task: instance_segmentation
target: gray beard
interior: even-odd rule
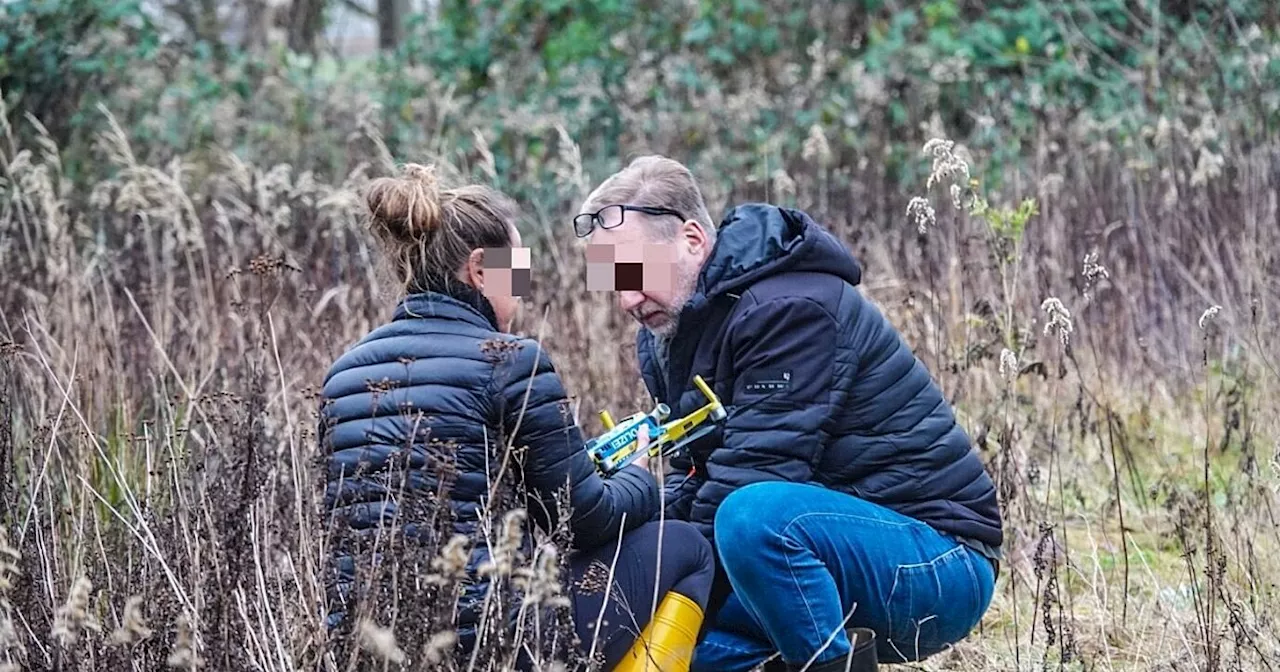
[[[687,295],[678,304],[680,311],[671,316],[671,321],[660,330],[648,329],[654,338],[655,352],[662,370],[665,374],[667,366],[669,345],[679,326],[684,306],[689,297]],[[694,278],[682,272],[679,279],[684,285],[691,286]],[[696,270],[693,276],[696,277]]]
[[[658,333],[650,331],[654,337],[654,352],[659,365],[659,370],[664,374],[666,373],[668,361],[668,356],[670,341],[670,333]],[[668,329],[674,331],[673,327]]]
[[[672,317],[669,323],[657,330],[646,327],[653,334],[655,338],[669,341],[674,335],[679,325],[679,315]]]

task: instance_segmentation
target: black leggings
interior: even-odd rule
[[[578,636],[585,653],[591,650],[592,642],[596,639],[595,661],[603,660],[603,670],[612,669],[624,656],[646,626],[651,615],[668,591],[674,591],[695,601],[705,613],[715,572],[712,544],[692,525],[681,521],[663,521],[644,524],[623,537],[620,552],[617,540],[574,556],[570,563],[572,608]],[[601,616],[611,564],[614,568],[608,605]],[[661,529],[661,563],[658,567],[659,533]],[[597,639],[596,621],[601,620]]]

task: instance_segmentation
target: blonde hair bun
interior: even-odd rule
[[[394,274],[394,282],[405,292],[418,292],[450,284],[476,248],[509,247],[519,210],[515,203],[501,192],[480,184],[449,185],[435,164],[408,163],[397,176],[380,177],[370,182],[363,195],[370,214],[366,224],[384,251],[387,271]]]
[[[366,193],[366,203],[372,217],[372,226],[396,238],[418,238],[438,230],[442,224],[442,211],[440,195],[440,185],[434,165],[410,163],[405,166],[402,176],[377,178],[370,183]]]

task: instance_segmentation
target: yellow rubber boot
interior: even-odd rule
[[[694,600],[673,591],[665,595],[652,620],[643,631],[631,649],[611,672],[688,672],[704,615],[702,610]]]

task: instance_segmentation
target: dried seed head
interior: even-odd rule
[[[444,660],[449,650],[453,648],[458,640],[456,631],[450,630],[443,630],[432,635],[426,645],[424,652],[424,657],[427,662],[434,664],[441,664]]]
[[[917,230],[920,235],[924,235],[930,227],[936,223],[935,211],[927,199],[920,197],[913,197],[909,203],[907,209],[907,215],[914,219],[917,226]]]
[[[204,661],[198,656],[192,619],[189,613],[185,611],[179,617],[177,624],[177,635],[173,649],[166,662],[169,667],[191,670],[195,670],[203,665]]]
[[[1013,382],[1016,378],[1018,373],[1017,363],[1017,359],[1014,353],[1007,348],[1003,348],[1000,355],[999,374],[1009,382]]]
[[[21,557],[19,550],[10,544],[7,529],[0,525],[0,597],[12,588],[12,579],[22,573],[17,563]]]
[[[397,664],[403,664],[406,660],[406,655],[398,645],[394,634],[390,629],[378,625],[366,619],[360,622],[359,635],[362,648],[383,660],[393,662]]]
[[[1053,330],[1057,330],[1059,339],[1064,346],[1069,345],[1070,336],[1073,331],[1073,325],[1070,318],[1070,313],[1059,299],[1055,297],[1050,297],[1043,302],[1041,308],[1049,315],[1049,321],[1046,325],[1043,333],[1047,335]]]
[[[1206,148],[1201,148],[1197,163],[1190,180],[1191,186],[1203,186],[1221,175],[1225,164],[1223,155],[1215,153]]]
[[[1156,148],[1163,148],[1169,145],[1170,141],[1173,136],[1174,127],[1166,116],[1162,115],[1158,118],[1153,135],[1153,143]]]
[[[540,548],[533,566],[519,569],[513,582],[525,595],[525,600],[532,605],[545,605],[553,607],[570,607],[569,599],[562,595],[562,585],[559,574],[558,550],[552,545],[546,545]]]
[[[110,162],[119,167],[136,168],[138,164],[131,149],[128,135],[123,130],[114,116],[103,103],[98,103],[98,110],[106,117],[108,124],[108,129],[98,134],[97,141],[98,146],[105,154]]]
[[[274,257],[268,254],[261,254],[250,260],[249,267],[249,272],[258,276],[276,275],[280,274],[283,270],[288,270],[296,272],[301,272],[301,268],[287,261],[285,254],[281,253],[278,257]]]
[[[1107,269],[1098,263],[1099,256],[1097,252],[1092,252],[1085,256],[1083,262],[1083,274],[1086,279],[1093,283],[1101,279],[1109,279],[1109,273]]]
[[[591,563],[575,585],[579,592],[586,594],[604,594],[610,585],[610,571],[609,566],[598,560]]]
[[[583,170],[580,145],[574,140],[566,128],[561,123],[554,123],[560,142],[560,151],[556,161],[552,165],[552,170],[561,183],[572,186],[578,193],[583,194],[587,192],[588,188]]]
[[[464,576],[469,557],[469,540],[467,536],[458,534],[451,537],[440,553],[438,557],[432,560],[431,566],[434,571],[427,578],[428,583],[434,585],[456,585]]]
[[[788,196],[794,196],[796,192],[796,184],[786,171],[780,168],[774,171],[772,176],[773,188],[777,193],[779,198],[784,198]]]
[[[504,516],[503,523],[503,538],[506,544],[510,548],[514,548],[518,547],[523,537],[523,527],[526,517],[526,512],[522,509],[516,509],[509,512]]]
[[[77,642],[81,630],[100,631],[101,627],[89,612],[89,607],[92,583],[83,575],[75,580],[69,592],[67,602],[56,611],[53,632],[54,636],[66,647]]]
[[[1092,290],[1100,280],[1110,278],[1108,270],[1103,266],[1098,263],[1098,252],[1093,252],[1088,254],[1084,257],[1082,275],[1084,279],[1084,286],[1083,293],[1086,301],[1092,301]]]
[[[477,570],[480,576],[511,576],[517,565],[522,560],[519,550],[523,537],[523,524],[527,513],[522,509],[515,509],[504,515],[502,528],[498,539],[491,551],[489,560],[481,565]]]
[[[817,161],[820,165],[825,166],[829,164],[832,157],[830,146],[820,126],[815,123],[810,127],[808,137],[803,145],[802,156],[806,161]]]
[[[496,168],[496,161],[487,141],[479,129],[473,129],[473,135],[475,142],[476,151],[480,156],[480,160],[479,164],[481,169],[491,181],[497,181]]]
[[[930,189],[945,178],[951,177],[955,181],[967,182],[970,176],[968,164],[954,154],[955,142],[939,138],[934,138],[925,143],[923,149],[924,153],[934,158],[931,174],[928,179],[926,187]]]
[[[121,626],[113,632],[112,639],[118,644],[129,644],[148,639],[152,634],[152,630],[146,626],[141,612],[142,596],[132,596],[126,602]]]
[[[1206,309],[1198,321],[1198,325],[1200,329],[1206,331],[1214,325],[1216,319],[1222,308],[1220,305],[1213,305]]]
[[[0,651],[7,651],[18,648],[22,645],[19,638],[10,613],[10,608],[7,602],[0,606]]]
[[[954,142],[939,138],[932,138],[923,145],[923,153],[936,157],[950,154],[954,146]]]

